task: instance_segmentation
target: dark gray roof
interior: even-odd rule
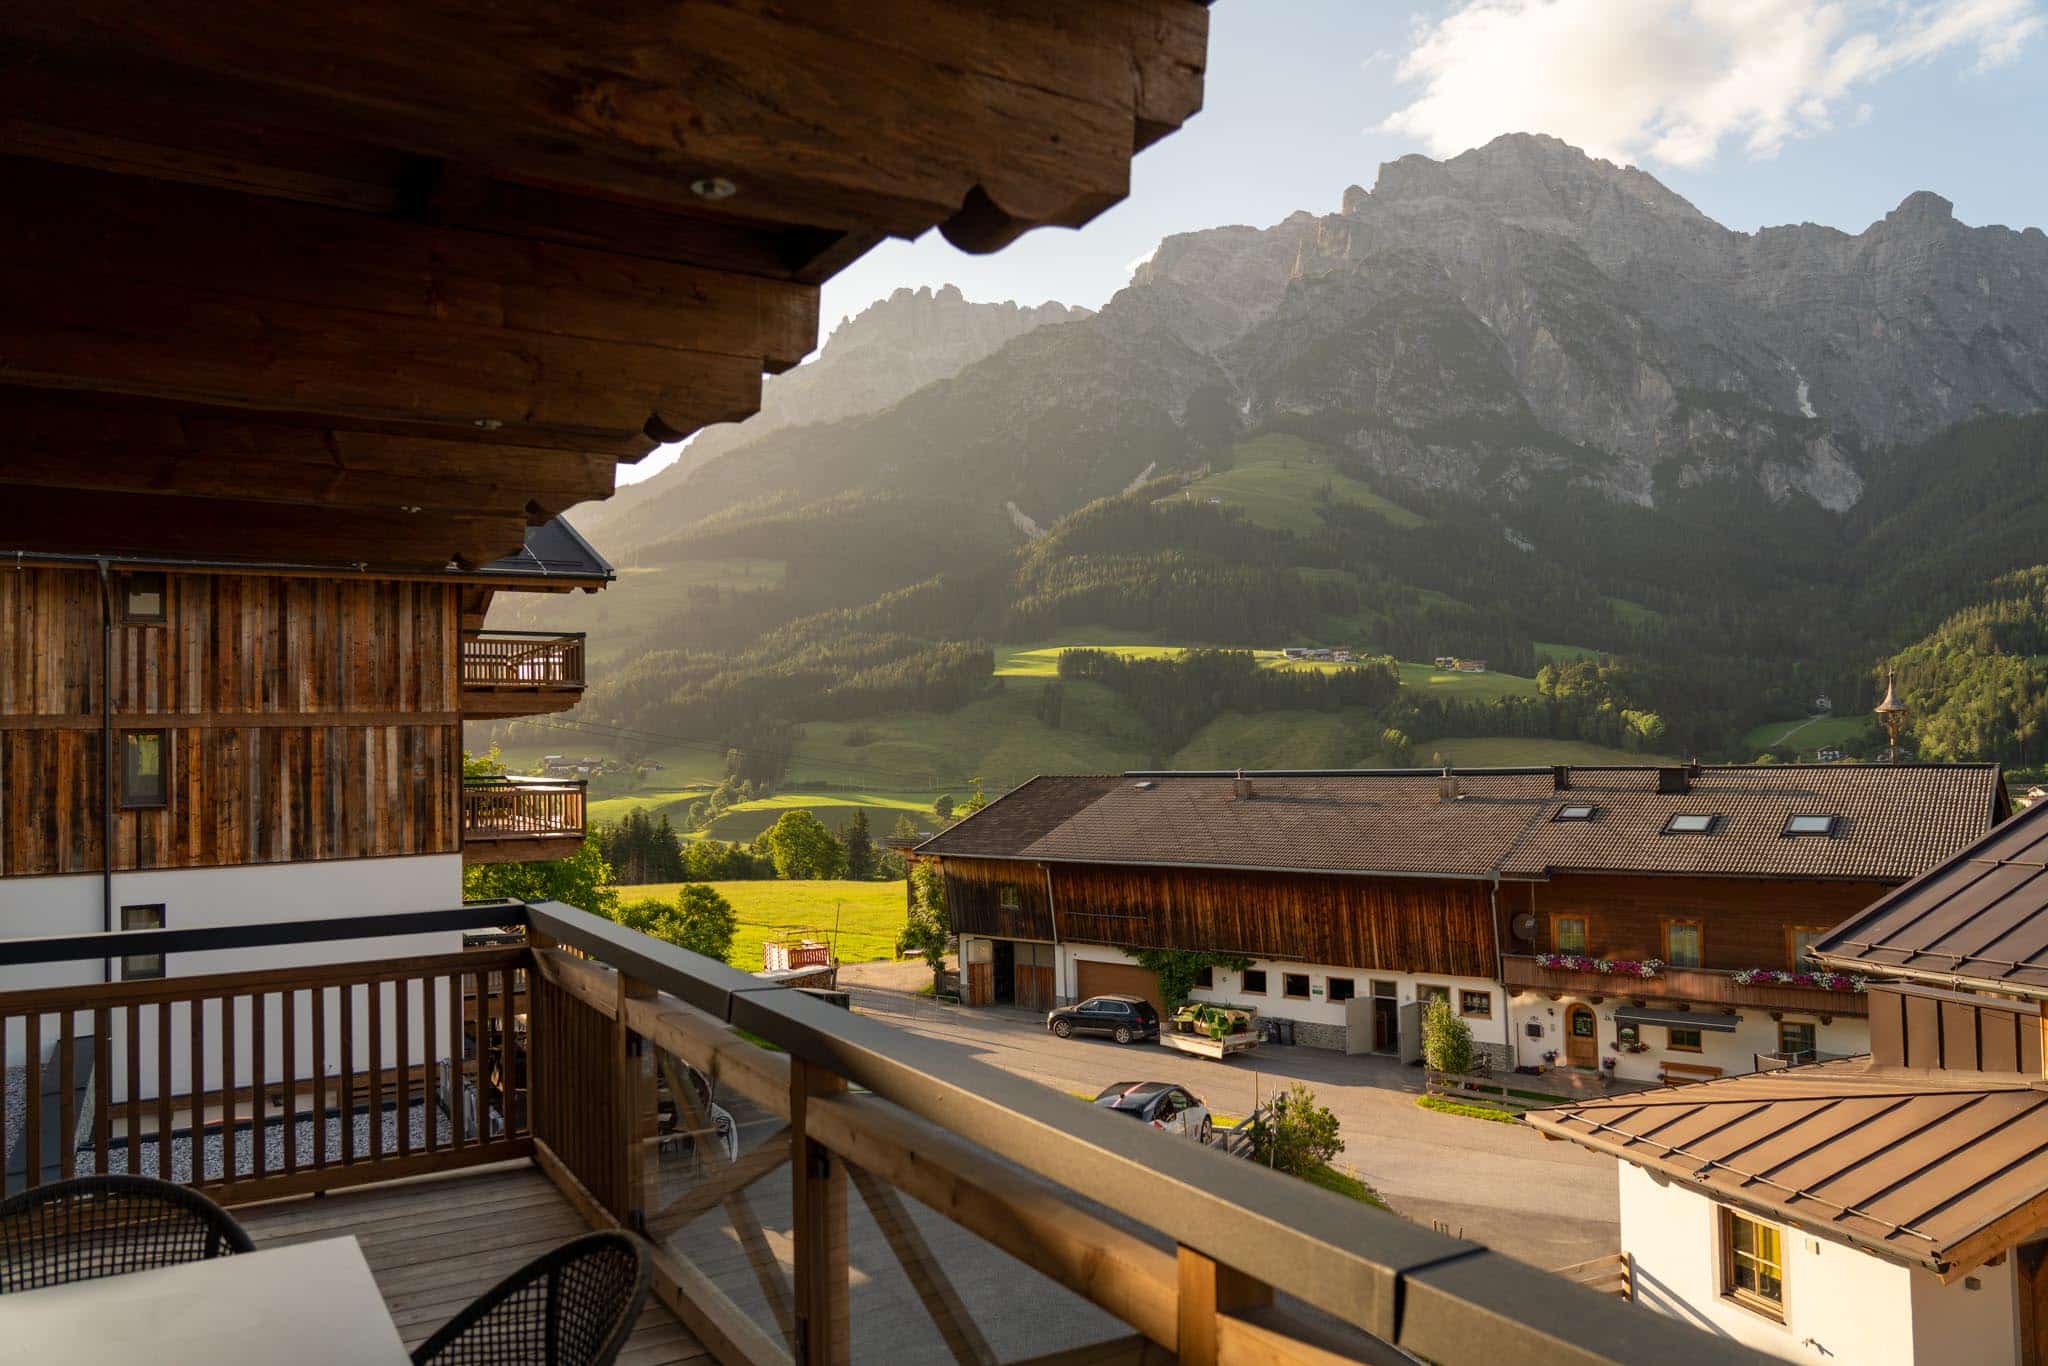
[[[2037,803],[1946,861],[1832,929],[1811,951],[1834,967],[1871,974],[1955,980],[1996,990],[2048,991],[2048,803]]]
[[[563,516],[557,516],[542,524],[526,528],[522,550],[479,567],[475,572],[487,576],[504,576],[611,580],[616,576],[613,567]]]

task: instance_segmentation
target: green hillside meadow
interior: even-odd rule
[[[901,881],[884,882],[759,880],[708,883],[732,904],[739,925],[727,960],[732,966],[751,972],[763,968],[763,943],[778,932],[795,929],[817,930],[834,945],[837,958],[848,963],[893,958],[897,939],[906,924],[905,888]],[[647,898],[674,900],[681,883],[625,885],[617,888],[623,901]]]

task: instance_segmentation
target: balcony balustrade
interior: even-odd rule
[[[0,992],[0,1051],[59,1071],[55,1086],[26,1088],[24,1182],[128,1168],[196,1185],[231,1205],[518,1159],[536,1165],[592,1225],[631,1228],[652,1243],[657,1295],[692,1336],[722,1362],[831,1364],[886,1333],[893,1357],[983,1363],[1078,1349],[1060,1339],[1094,1334],[1086,1360],[1139,1360],[1160,1352],[1187,1362],[1671,1363],[1762,1361],[1742,1346],[1238,1158],[1163,1135],[982,1062],[945,1041],[899,1031],[558,903],[493,902],[448,911],[263,925],[0,941],[0,971],[75,974],[136,954],[215,966],[253,952],[255,970]],[[492,928],[524,936],[480,950],[277,967],[278,954],[346,955],[348,942]],[[489,1206],[464,1225],[455,1184],[419,1178],[380,1197],[379,1229],[403,1223],[393,1203],[416,1199],[449,1229],[449,1261],[478,1256],[476,1234],[504,1212]]]
[[[582,633],[529,632],[480,630],[462,632],[460,677],[462,709],[466,716],[481,718],[537,715],[565,710],[579,702],[585,685],[585,639]]]
[[[1503,961],[1504,982],[1511,990],[1631,999],[1660,1000],[1711,1006],[1785,1010],[1857,1017],[1868,1016],[1868,1006],[1863,993],[1783,984],[1747,984],[1737,981],[1734,970],[1663,966],[1651,977],[1544,967],[1534,955],[1505,955]]]
[[[497,778],[467,778],[462,788],[464,859],[473,863],[527,861],[567,857],[582,843],[586,829],[586,786],[580,781]]]

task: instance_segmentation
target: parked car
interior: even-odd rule
[[[1149,1001],[1136,996],[1106,995],[1089,998],[1073,1006],[1059,1008],[1047,1013],[1047,1028],[1058,1037],[1067,1038],[1076,1033],[1092,1032],[1109,1035],[1119,1044],[1127,1044],[1149,1038],[1156,1039],[1160,1031],[1160,1021],[1157,1011]]]
[[[1213,1130],[1212,1116],[1204,1102],[1178,1084],[1155,1082],[1114,1082],[1096,1097],[1094,1105],[1144,1120],[1153,1127],[1194,1139],[1205,1145],[1209,1143]]]

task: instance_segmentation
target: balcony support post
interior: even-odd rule
[[[1273,1301],[1273,1287],[1182,1244],[1178,1249],[1178,1358],[1182,1366],[1216,1366],[1219,1359],[1219,1316],[1269,1306]]]
[[[845,1164],[822,1143],[810,1137],[808,1127],[810,1098],[841,1095],[847,1090],[845,1078],[793,1057],[790,1064],[790,1122],[792,1137],[793,1236],[795,1269],[796,1359],[800,1366],[845,1366],[850,1360],[849,1269],[847,1232],[848,1180]]]
[[[613,1056],[618,1088],[616,1110],[619,1129],[617,1140],[622,1162],[621,1208],[613,1212],[628,1229],[646,1234],[646,1200],[651,1178],[650,1157],[657,1124],[654,1050],[628,1025],[626,1001],[650,999],[658,995],[657,987],[621,972],[616,975],[616,1005],[611,1022],[614,1036]]]

